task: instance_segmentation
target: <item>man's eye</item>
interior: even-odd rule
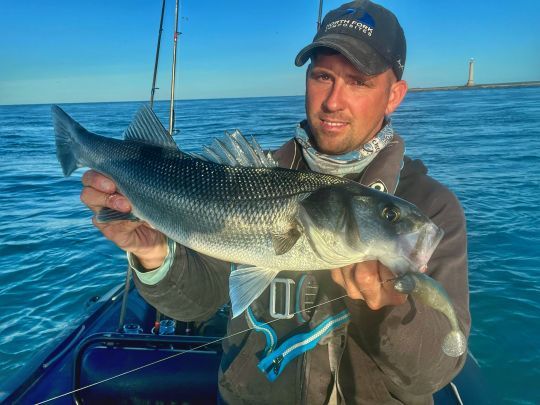
[[[330,76],[328,74],[324,73],[317,73],[319,74],[315,74],[315,79],[318,80],[325,81],[330,79]]]
[[[363,80],[354,80],[353,83],[355,86],[365,86],[366,84],[367,83]]]

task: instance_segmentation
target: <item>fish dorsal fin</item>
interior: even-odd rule
[[[200,157],[208,161],[231,166],[255,167],[259,168],[266,167],[277,167],[277,162],[272,158],[270,154],[265,154],[256,140],[252,137],[251,142],[246,139],[237,129],[232,133],[225,132],[225,136],[221,139],[215,139],[211,145],[204,147]]]
[[[178,148],[174,140],[163,126],[161,122],[152,110],[148,105],[143,105],[136,115],[134,119],[124,133],[124,138],[127,140],[135,140],[147,143],[152,145],[169,148],[178,149]]]

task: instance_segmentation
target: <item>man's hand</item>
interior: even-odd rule
[[[360,299],[364,300],[370,309],[377,310],[389,305],[399,305],[404,303],[407,299],[407,295],[397,292],[393,287],[393,283],[384,281],[395,278],[394,274],[387,268],[378,261],[367,261],[331,270],[331,274],[333,281],[342,286],[346,291],[349,297],[353,299]]]
[[[123,250],[133,253],[139,260],[143,267],[150,270],[158,267],[162,264],[167,254],[167,244],[165,236],[142,221],[117,221],[106,223],[99,223],[94,215],[92,222],[105,236]],[[131,205],[125,197],[117,192],[116,185],[108,178],[90,169],[82,176],[83,189],[80,197],[82,202],[86,205],[95,213],[105,207],[126,213],[131,211]]]

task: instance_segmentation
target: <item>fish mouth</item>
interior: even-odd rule
[[[409,270],[418,271],[424,271],[427,266],[427,264],[444,235],[444,231],[433,223],[428,223],[423,225],[413,232],[408,233],[400,236],[399,241],[400,252],[401,256],[405,258],[409,265]]]

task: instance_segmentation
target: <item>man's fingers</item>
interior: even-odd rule
[[[351,299],[363,299],[371,309],[376,310],[388,305],[398,305],[406,302],[407,296],[399,293],[393,289],[393,285],[384,281],[394,278],[393,273],[384,266],[376,261],[368,261],[332,270],[331,275],[333,280],[344,288]]]
[[[95,213],[104,207],[110,208],[122,212],[128,212],[131,210],[131,206],[128,200],[123,195],[116,193],[116,186],[110,179],[90,169],[89,171],[85,172],[82,178],[82,182],[84,186],[80,196],[82,202],[90,208]]]
[[[375,262],[368,262],[364,263],[360,263],[356,265],[353,275],[355,284],[361,287],[362,295],[367,304],[373,309],[377,309],[378,306],[381,299],[381,280],[379,275],[377,263]]]
[[[407,299],[407,295],[399,293],[393,288],[393,284],[385,281],[395,278],[394,274],[382,264],[375,262],[366,262],[357,264],[355,275],[356,282],[364,286],[363,293],[366,304],[373,310],[377,310],[389,305],[395,306],[403,304]]]
[[[110,208],[122,212],[130,212],[131,207],[127,199],[123,196],[117,193],[109,194],[101,192],[91,187],[84,187],[80,196],[81,201],[91,209],[95,214],[104,207]]]
[[[116,186],[114,182],[105,176],[93,170],[88,170],[83,174],[82,179],[82,184],[86,187],[90,187],[100,191],[104,193],[111,194],[116,192]]]
[[[344,288],[345,288],[345,283],[342,272],[341,268],[331,269],[331,277],[333,281]]]
[[[105,223],[97,221],[96,217],[92,217],[93,224],[101,231],[106,238],[116,243],[119,247],[124,249],[131,247],[130,245],[134,243],[133,239],[135,236],[134,231],[143,224],[142,222],[132,221],[121,221],[107,222]]]
[[[355,264],[332,270],[331,273],[332,278],[335,282],[343,287],[346,291],[348,296],[353,299],[363,299],[363,295],[357,284],[355,283],[354,278]]]
[[[81,192],[80,197],[81,201],[91,209],[95,213],[104,207],[107,207],[107,201],[110,195],[99,191],[94,188],[90,187],[84,187]]]
[[[100,230],[106,238],[110,240],[120,248],[137,256],[142,266],[149,269],[158,268],[162,263],[168,252],[166,237],[154,229],[146,223],[139,221],[122,220],[109,222],[99,222],[94,215],[92,222],[96,228]],[[114,182],[96,171],[88,170],[82,177],[83,190],[80,195],[80,200],[96,214],[105,207],[122,212],[130,212],[132,207],[128,199],[119,193]]]
[[[383,265],[381,264],[379,267],[379,274],[382,282],[384,283],[381,285],[382,291],[386,296],[388,301],[388,304],[393,305],[401,305],[407,301],[407,295],[400,293],[394,289],[394,282],[386,282],[384,281],[396,279],[393,272]]]

